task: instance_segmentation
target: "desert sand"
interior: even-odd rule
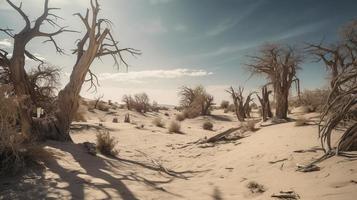
[[[214,110],[211,116],[188,119],[181,122],[182,134],[170,134],[167,129],[154,126],[151,121],[157,117],[161,117],[167,126],[174,119],[177,112],[173,108],[167,111],[151,112],[144,115],[124,109],[118,109],[107,112],[96,110],[86,113],[87,122],[75,122],[71,133],[74,143],[62,143],[51,141],[45,142],[46,150],[55,156],[45,161],[42,166],[27,171],[17,176],[0,180],[0,199],[163,199],[189,199],[193,200],[222,199],[232,200],[247,199],[261,200],[272,199],[271,195],[284,191],[293,191],[305,200],[355,200],[357,195],[357,161],[343,157],[334,157],[317,164],[322,170],[304,173],[296,171],[297,165],[310,163],[323,155],[318,138],[316,125],[295,127],[293,122],[284,123],[260,128],[254,132],[247,132],[244,138],[235,141],[206,145],[193,143],[201,138],[213,136],[229,128],[240,126],[233,113],[225,113],[221,110]],[[109,130],[111,135],[117,138],[119,142],[117,146],[119,153],[115,159],[101,155],[93,156],[88,153],[81,143],[86,141],[95,142],[97,130],[104,128]],[[264,186],[265,193],[253,193],[246,187],[252,180]],[[213,131],[203,130],[202,123],[208,120],[214,124]],[[289,116],[293,118],[302,115],[311,119],[316,119],[317,113],[304,114],[294,113]],[[131,123],[123,123],[125,113],[130,113]],[[119,123],[111,123],[114,117],[119,118]],[[308,150],[297,152],[293,151]]]

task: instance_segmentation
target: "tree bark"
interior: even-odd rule
[[[287,118],[288,108],[288,100],[289,88],[288,88],[284,86],[281,87],[276,89],[275,92],[276,90],[275,96],[276,94],[276,111],[275,116],[279,119],[285,119]]]

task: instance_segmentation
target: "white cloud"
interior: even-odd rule
[[[1,40],[0,41],[0,46],[6,47],[7,48],[11,48],[13,45],[12,41],[9,39],[3,39]]]
[[[135,82],[140,83],[143,79],[152,78],[171,79],[185,77],[199,77],[211,75],[214,73],[200,69],[198,70],[187,69],[183,68],[177,68],[179,69],[165,70],[155,70],[137,71],[133,71],[126,73],[103,73],[98,76],[99,80],[110,80],[118,82]]]

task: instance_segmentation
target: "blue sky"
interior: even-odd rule
[[[248,80],[249,74],[245,69],[243,64],[247,62],[247,55],[255,54],[261,45],[268,43],[277,43],[303,47],[305,42],[320,42],[323,38],[325,42],[337,41],[339,28],[344,24],[357,17],[357,1],[349,0],[259,0],[161,0],[102,0],[102,15],[114,22],[113,30],[114,34],[124,47],[133,47],[141,50],[144,54],[137,58],[127,57],[130,65],[128,74],[123,70],[118,71],[114,68],[110,59],[105,59],[101,62],[97,61],[92,65],[92,69],[99,75],[101,86],[97,93],[104,94],[107,99],[120,100],[123,94],[128,93],[146,92],[154,99],[160,103],[171,104],[177,103],[177,89],[184,84],[194,86],[202,83],[216,98],[217,102],[229,98],[224,90],[230,86],[244,85],[247,91],[254,90],[266,81],[261,77],[254,77]],[[74,60],[73,56],[56,54],[51,44],[43,45],[40,39],[30,43],[28,49],[52,64],[59,66],[63,69],[63,82],[66,82],[66,74],[70,73]],[[50,5],[63,8],[57,13],[65,19],[60,24],[67,25],[76,30],[85,30],[78,19],[71,14],[78,12],[84,12],[90,0],[51,0]],[[326,86],[326,74],[323,65],[311,62],[308,58],[302,65],[303,70],[298,74],[301,80],[302,88],[314,88]],[[6,5],[5,0],[0,0],[0,26],[14,28],[18,31],[23,24],[20,17]],[[43,0],[25,0],[22,6],[31,19],[35,19],[41,12]],[[74,41],[79,38],[82,34],[69,33],[56,37],[68,54],[74,47]],[[0,34],[0,47],[11,49],[11,40]],[[92,97],[97,95],[86,91],[85,86],[82,93],[85,97]],[[34,64],[28,61],[29,68]],[[17,3],[21,1],[12,0]]]

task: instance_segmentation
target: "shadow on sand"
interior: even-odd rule
[[[72,155],[75,161],[79,167],[75,169],[69,169],[60,164],[57,159],[51,159],[46,162],[45,166],[27,172],[22,176],[11,177],[0,180],[0,197],[6,199],[27,199],[30,197],[34,199],[79,199],[96,198],[93,196],[89,196],[84,192],[89,188],[95,190],[97,195],[100,195],[100,199],[118,199],[133,200],[140,199],[130,189],[126,184],[132,182],[141,188],[143,186],[153,192],[161,192],[171,196],[182,197],[178,194],[172,193],[163,188],[161,184],[169,183],[177,178],[186,179],[190,174],[199,173],[194,171],[189,171],[177,172],[170,170],[168,174],[165,168],[154,166],[144,162],[131,160],[122,158],[112,158],[92,156],[85,152],[84,148],[78,144],[50,142],[50,146],[54,148],[59,149]],[[49,170],[55,174],[52,176],[45,175],[45,170]],[[150,180],[143,175],[154,176],[154,180]]]

